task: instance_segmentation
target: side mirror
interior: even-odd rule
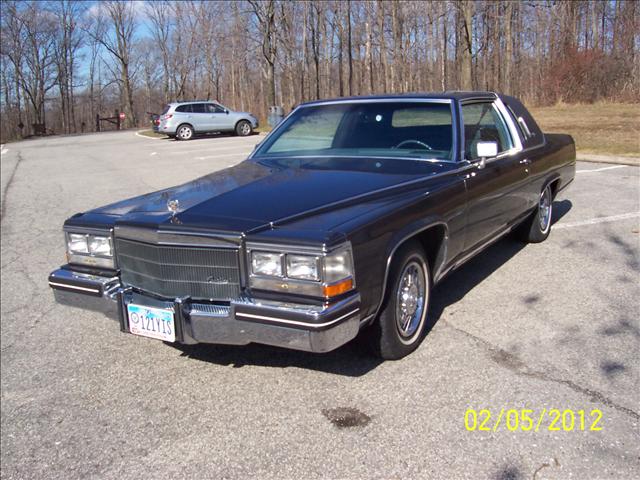
[[[229,114],[229,110],[227,109],[225,109],[225,113],[228,115]]]
[[[488,158],[497,156],[498,152],[498,147],[497,142],[489,141],[481,141],[476,144],[476,151],[477,157],[482,158]]]

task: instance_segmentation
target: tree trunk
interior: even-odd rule
[[[388,77],[387,79],[388,71],[387,56],[385,34],[385,12],[384,14],[385,4],[384,0],[378,0],[377,7],[377,17],[380,42],[380,49],[379,56],[380,54],[381,74],[380,73],[382,92],[384,93],[388,93]]]
[[[460,81],[460,88],[464,90],[473,90],[472,73],[472,64],[473,60],[472,53],[472,43],[473,33],[472,29],[473,13],[473,3],[468,0],[462,0],[457,4],[462,10],[459,40],[462,44],[460,50],[460,70],[461,74]]]

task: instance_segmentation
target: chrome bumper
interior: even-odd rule
[[[337,302],[326,305],[310,305],[251,299],[234,300],[228,305],[207,304],[192,302],[187,298],[171,300],[154,298],[121,286],[118,277],[104,277],[76,272],[60,268],[49,275],[49,284],[53,290],[56,301],[61,304],[101,312],[119,321],[122,332],[129,332],[126,306],[130,303],[152,307],[174,309],[176,325],[176,341],[184,344],[205,343],[243,345],[251,343],[259,343],[312,352],[328,352],[341,346],[357,336],[360,325],[360,297],[357,293]]]

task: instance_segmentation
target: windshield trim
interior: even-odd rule
[[[337,158],[360,159],[401,160],[420,162],[441,163],[460,163],[454,160],[431,158],[408,157],[400,156],[382,156],[378,155],[374,156],[354,155],[279,155],[263,155],[259,156],[249,157],[249,159],[261,160],[282,159],[318,158]]]
[[[454,106],[454,100],[445,98],[411,98],[407,99],[401,98],[378,98],[374,99],[369,99],[329,100],[298,105],[278,123],[278,125],[269,132],[262,141],[258,143],[253,151],[246,159],[261,158],[276,158],[272,157],[259,156],[258,153],[262,146],[268,143],[268,140],[286,125],[286,121],[295,113],[301,109],[327,105],[340,104],[369,103],[423,103],[450,104],[452,121],[452,133],[453,137],[452,150],[452,158],[449,160],[438,160],[442,162],[455,163],[459,163],[456,159],[456,153],[459,147],[459,141],[457,133],[459,128],[457,115]],[[378,157],[383,159],[401,158],[403,157]],[[366,158],[368,157],[355,156],[359,158]],[[406,159],[417,160],[412,157]],[[345,155],[341,157],[347,158]]]

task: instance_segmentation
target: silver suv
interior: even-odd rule
[[[258,125],[258,121],[253,114],[245,112],[235,112],[215,102],[209,101],[193,101],[191,102],[178,102],[167,105],[160,117],[157,131],[180,140],[190,140],[196,134],[216,132],[234,132],[240,136],[249,136]]]

